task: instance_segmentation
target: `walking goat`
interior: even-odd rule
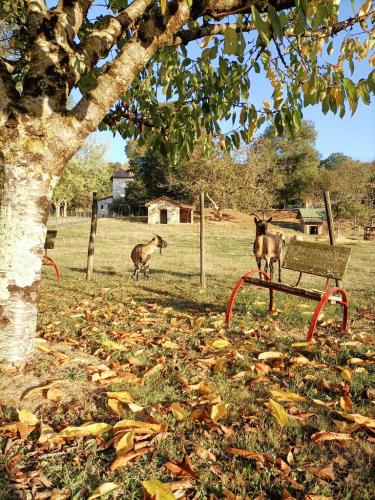
[[[266,272],[270,269],[270,275],[271,281],[273,280],[274,264],[277,260],[278,264],[278,281],[281,282],[281,263],[282,255],[283,237],[282,233],[271,234],[267,232],[267,225],[271,222],[272,217],[267,220],[261,218],[255,214],[252,215],[255,215],[254,221],[256,226],[256,237],[254,243],[253,250],[258,268],[261,269],[261,263],[262,259],[266,261],[264,269]],[[262,275],[260,272],[260,279],[262,279]]]
[[[146,279],[148,279],[149,275],[150,259],[152,254],[159,248],[161,254],[162,248],[167,248],[167,242],[163,240],[161,236],[155,234],[154,238],[146,244],[139,244],[134,247],[131,253],[131,258],[134,264],[134,271],[132,277],[138,281],[140,272],[143,272]]]

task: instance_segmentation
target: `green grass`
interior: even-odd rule
[[[155,228],[169,244],[162,255],[152,255],[150,280],[132,281],[130,253],[134,245],[151,239],[155,227],[128,221],[100,219],[95,250],[93,281],[87,283],[85,276],[89,223],[59,226],[56,247],[50,254],[60,264],[62,283],[56,283],[51,268],[44,268],[38,329],[47,349],[36,354],[23,373],[13,373],[11,386],[8,373],[0,371],[0,390],[4,396],[0,405],[0,416],[6,423],[16,419],[15,408],[28,407],[56,432],[66,427],[94,421],[113,424],[120,419],[146,420],[151,417],[168,425],[168,432],[155,438],[153,451],[112,472],[108,469],[115,456],[114,446],[100,438],[79,439],[43,447],[37,442],[39,429],[9,449],[6,436],[0,435],[0,449],[5,450],[0,461],[0,498],[15,498],[15,480],[9,472],[9,459],[22,460],[25,492],[43,489],[32,475],[44,474],[51,484],[45,489],[66,491],[66,498],[85,500],[102,482],[111,481],[120,485],[118,498],[143,499],[141,481],[152,478],[168,483],[179,479],[163,466],[168,460],[180,461],[188,455],[198,478],[188,478],[191,486],[185,498],[283,498],[288,493],[298,499],[313,495],[362,500],[372,498],[375,485],[372,467],[375,457],[371,430],[351,423],[339,416],[341,398],[347,393],[353,404],[352,412],[373,417],[374,352],[373,335],[375,315],[373,308],[375,263],[371,257],[373,248],[368,242],[345,241],[353,248],[345,285],[351,295],[351,331],[343,333],[336,326],[340,318],[339,308],[325,308],[325,319],[334,319],[333,325],[318,325],[316,344],[309,346],[292,344],[304,340],[315,303],[282,294],[276,296],[277,315],[269,317],[267,313],[267,291],[248,287],[239,294],[235,307],[233,326],[229,331],[222,326],[223,314],[231,289],[240,275],[254,266],[252,252],[253,228],[251,223],[208,223],[207,228],[207,290],[201,290],[199,284],[199,225],[164,226]],[[273,389],[295,392],[307,399],[302,402],[279,402],[291,416],[282,430],[267,405]],[[141,409],[137,414],[125,405],[119,417],[107,405],[107,391],[128,391]],[[48,400],[45,393],[38,391],[20,401],[19,396],[26,389],[50,380],[61,381],[61,401]],[[103,386],[92,381],[92,376],[102,363],[115,372],[137,377],[138,381],[115,381]],[[311,442],[311,435],[321,430],[350,433],[352,441]],[[238,448],[269,455],[266,464],[243,459],[228,452],[228,448]],[[284,358],[267,361],[268,373],[260,374],[258,354],[267,351],[284,352]],[[187,418],[178,421],[170,406],[177,401],[185,408]],[[365,365],[350,365],[351,381],[344,377],[342,370],[352,358],[361,358]],[[226,412],[215,422],[209,417],[216,404],[226,404]],[[336,479],[318,478],[316,472],[332,464]],[[304,277],[304,285],[319,288],[323,282],[320,278]],[[220,349],[212,347],[212,341],[225,338],[230,344]],[[283,282],[293,283],[297,277],[291,272],[285,272]],[[199,447],[209,450],[215,460],[202,458]],[[281,469],[279,459],[286,463],[289,451],[294,455],[288,466]],[[329,403],[327,407],[314,403],[313,399]]]

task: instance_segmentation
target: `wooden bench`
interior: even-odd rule
[[[44,246],[45,252],[45,253],[42,260],[42,264],[47,266],[51,266],[55,269],[56,278],[58,282],[61,280],[61,274],[59,269],[55,261],[48,255],[47,256],[47,251],[54,248],[55,241],[57,234],[57,230],[47,230],[46,238]]]
[[[311,321],[307,336],[308,341],[312,340],[319,315],[326,303],[343,305],[343,321],[341,325],[341,330],[346,330],[348,323],[348,313],[349,305],[346,291],[341,287],[340,283],[346,271],[351,249],[343,247],[324,244],[296,241],[291,240],[281,268],[300,272],[299,277],[295,286],[272,282],[268,274],[264,270],[253,269],[241,277],[236,284],[226,307],[226,323],[229,327],[231,322],[233,302],[243,284],[250,284],[269,289],[269,314],[273,309],[274,290],[298,296],[318,302]],[[324,290],[305,289],[298,286],[303,273],[319,276],[326,278]],[[336,286],[328,289],[329,279],[336,280]],[[260,279],[252,276],[259,273],[266,279]]]

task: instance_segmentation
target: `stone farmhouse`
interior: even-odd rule
[[[170,224],[193,223],[194,206],[183,204],[166,196],[162,196],[153,200],[152,200],[145,204],[148,210],[148,224]]]
[[[98,200],[98,217],[105,217],[111,215],[111,205],[114,200],[124,198],[126,190],[128,186],[133,180],[133,174],[129,168],[128,164],[124,164],[122,168],[117,171],[111,178],[112,182],[112,196],[102,198]]]

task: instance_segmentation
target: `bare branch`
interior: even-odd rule
[[[268,5],[272,5],[277,11],[284,10],[295,6],[295,0],[271,0],[267,1],[261,0],[217,0],[219,1],[211,0],[205,4],[205,8],[203,14],[209,15],[214,18],[219,18],[240,13],[246,13],[251,12],[251,7],[255,6],[259,12],[267,11]]]

